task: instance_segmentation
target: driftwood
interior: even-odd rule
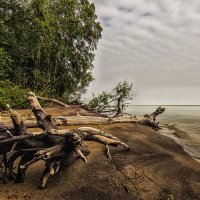
[[[76,142],[79,141],[80,137],[83,140],[96,140],[99,142],[104,144],[115,145],[119,144],[128,148],[128,146],[123,143],[121,143],[119,139],[115,137],[110,134],[106,133],[90,127],[84,127],[69,131],[70,130],[57,130],[55,125],[52,120],[51,116],[46,115],[45,111],[42,109],[38,101],[36,95],[35,97],[34,93],[29,93],[28,101],[31,108],[37,120],[37,122],[41,128],[47,132],[47,134],[52,135],[63,135],[63,132],[65,136],[73,138],[74,141],[72,142]],[[102,138],[101,140],[100,136],[106,138]],[[107,140],[107,144],[106,142]]]
[[[53,128],[55,128],[55,124],[54,126],[51,115],[46,115],[45,111],[43,109],[37,99],[34,93],[30,92],[28,94],[28,98],[27,98],[29,105],[37,120],[37,122],[40,128],[42,128],[42,129],[47,131]]]
[[[31,138],[35,136],[37,136],[31,133],[30,134],[18,136],[14,136],[10,137],[6,136],[3,137],[5,138],[0,140],[0,145],[3,144],[8,144],[19,141],[26,139]]]
[[[83,125],[101,125],[105,124],[124,123],[137,123],[150,126],[154,128],[159,128],[159,123],[156,122],[156,117],[160,114],[161,114],[166,110],[163,108],[159,107],[151,114],[147,114],[142,117],[138,117],[130,115],[126,115],[118,117],[110,118],[106,117],[90,116],[69,116],[65,117],[61,116],[54,118],[51,119],[53,123],[56,127],[59,126],[64,126]],[[42,127],[35,122],[28,122],[30,123],[25,123],[26,128],[31,128]],[[13,131],[15,127],[11,126],[3,126],[0,123],[0,129],[5,129],[6,130]]]
[[[52,175],[57,172],[61,163],[69,157],[71,162],[79,157],[87,164],[87,160],[86,156],[89,152],[88,146],[83,142],[87,140],[90,141],[95,141],[104,144],[106,148],[106,153],[109,158],[111,158],[109,149],[109,145],[113,146],[122,145],[125,149],[129,149],[128,145],[119,140],[120,139],[102,131],[89,127],[81,127],[77,129],[70,130],[66,129],[62,130],[58,130],[50,115],[47,115],[39,103],[34,93],[30,92],[27,99],[29,103],[30,107],[36,118],[38,126],[44,131],[37,133],[28,133],[26,127],[22,119],[17,112],[10,108],[8,108],[11,116],[12,121],[14,125],[13,134],[7,131],[7,135],[0,137],[0,145],[15,144],[11,151],[15,150],[16,154],[15,154],[7,161],[9,164],[9,169],[12,170],[14,162],[21,155],[21,159],[19,163],[17,176],[16,177],[16,182],[23,182],[25,178],[25,172],[29,165],[33,164],[39,160],[44,160],[46,164],[46,168],[43,173],[42,180],[40,187],[42,189],[46,187],[47,181],[50,175]],[[5,126],[2,126],[1,131],[5,132]],[[40,136],[40,141],[35,139]],[[9,170],[9,174],[11,173]]]
[[[36,95],[37,99],[48,101],[52,101],[51,102],[55,103],[64,107],[70,107],[68,105],[56,99],[50,98],[46,98],[38,96],[37,97]]]
[[[12,172],[15,159],[21,157],[18,168],[18,172],[16,178],[16,182],[23,182],[25,177],[25,172],[28,166],[40,160],[44,160],[46,164],[46,169],[44,170],[40,187],[42,189],[46,187],[49,176],[55,174],[58,170],[60,165],[64,162],[73,163],[74,159],[81,158],[86,164],[87,162],[86,155],[90,152],[88,147],[83,141],[94,141],[105,145],[106,154],[108,158],[112,159],[109,149],[109,146],[121,146],[128,150],[129,146],[121,141],[120,139],[108,133],[91,127],[82,127],[70,130],[68,129],[58,129],[58,125],[79,125],[100,124],[121,123],[128,122],[149,125],[155,128],[158,128],[158,123],[156,123],[156,116],[164,112],[164,108],[159,107],[152,114],[141,117],[127,116],[123,116],[112,118],[101,117],[83,116],[62,117],[52,118],[52,116],[47,114],[41,106],[34,93],[30,92],[27,99],[31,109],[35,116],[37,123],[33,123],[25,124],[16,111],[8,107],[11,117],[14,126],[5,126],[0,123],[0,133],[5,133],[0,135],[0,148],[9,144],[11,147],[11,151],[17,152],[11,158],[7,160],[9,171],[9,176]],[[28,132],[26,128],[30,127],[39,127],[43,130],[39,132]],[[7,130],[13,131],[11,133]]]
[[[146,117],[147,121],[146,119],[143,123],[145,125],[153,126],[151,127],[155,128],[159,128],[159,122],[156,122],[156,117],[160,114],[162,114],[165,110],[166,109],[159,106],[154,112],[149,115],[147,114],[143,116]]]
[[[142,117],[138,117],[129,115],[127,115],[111,118],[106,117],[82,116],[75,116],[63,117],[61,116],[56,118],[55,121],[57,125],[98,125],[118,123],[137,123],[150,126],[154,128],[159,128],[159,123],[156,122],[156,117],[160,114],[162,114],[165,110],[165,108],[159,107],[151,114],[147,114]]]
[[[107,153],[109,150],[107,145],[112,145],[114,146],[121,145],[128,149],[129,149],[128,145],[122,142],[117,138],[111,135],[90,127],[86,128],[83,127],[78,129],[70,130],[57,130],[53,122],[51,117],[46,115],[45,111],[41,107],[36,97],[33,93],[29,93],[28,101],[40,127],[46,132],[52,141],[56,138],[53,136],[60,136],[66,140],[61,140],[60,139],[61,143],[57,145],[46,150],[43,150],[39,151],[34,159],[28,163],[21,165],[21,168],[26,168],[30,164],[41,159],[47,156],[49,161],[46,169],[43,174],[42,182],[40,187],[42,188],[46,187],[46,184],[49,176],[52,172],[56,172],[61,162],[63,155],[67,154],[68,157],[73,154],[73,151],[85,162],[87,163],[87,158],[86,160],[85,154],[89,152],[88,147],[82,142],[85,140],[96,141],[106,145]],[[41,156],[41,151],[43,152]]]

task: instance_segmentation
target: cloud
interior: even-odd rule
[[[200,34],[200,0],[131,0],[92,0],[95,4],[98,17],[103,27],[103,36],[98,45],[98,49],[96,52],[94,75],[96,80],[89,86],[88,97],[91,92],[99,92],[112,89],[119,81],[127,80],[134,83],[137,94],[135,101],[136,104],[152,104],[152,102],[163,104],[170,102],[173,104],[199,104],[200,100]],[[189,94],[190,96],[186,98],[184,94]]]

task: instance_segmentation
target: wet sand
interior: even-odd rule
[[[169,199],[170,196],[177,200],[195,200],[200,199],[200,164],[187,154],[180,145],[170,138],[161,135],[149,127],[135,124],[125,123],[121,124],[117,124],[98,126],[92,126],[108,132],[118,137],[129,145],[132,150],[126,151],[121,147],[111,147],[111,153],[113,161],[109,160],[105,155],[105,150],[104,146],[95,142],[87,142],[91,152],[87,157],[89,162],[85,164],[80,160],[75,161],[72,166],[67,166],[49,180],[48,188],[44,190],[38,190],[39,180],[45,164],[41,161],[34,164],[28,169],[25,183],[21,184],[16,184],[12,182],[5,184],[0,184],[0,199],[32,199],[36,200],[49,199],[88,200],[137,199],[151,200],[162,199]]]

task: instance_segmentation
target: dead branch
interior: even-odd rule
[[[50,98],[46,98],[38,96],[37,97],[36,95],[37,99],[48,101],[49,101],[53,102],[57,104],[65,107],[70,107],[68,105],[56,99]]]
[[[34,135],[34,133],[32,134],[33,133],[25,135],[18,136],[14,136],[10,138],[7,137],[7,138],[0,140],[0,145],[5,144],[9,144],[19,141],[23,140],[37,136],[38,135]]]
[[[28,98],[27,98],[29,105],[37,120],[37,122],[39,126],[39,127],[48,132],[50,129],[55,128],[57,127],[53,124],[52,117],[51,115],[46,115],[45,111],[43,109],[37,99],[34,93],[30,92],[28,94]]]

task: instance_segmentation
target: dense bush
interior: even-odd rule
[[[8,104],[12,106],[14,108],[26,108],[28,105],[26,100],[26,96],[28,92],[28,90],[23,89],[18,86],[15,85],[9,81],[5,80],[7,81],[0,81],[0,110],[6,109],[5,108],[6,104]]]

